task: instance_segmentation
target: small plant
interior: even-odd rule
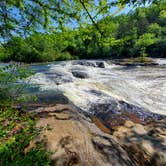
[[[32,114],[27,112],[23,110],[19,111],[12,108],[13,104],[19,104],[20,101],[26,101],[30,97],[24,93],[25,88],[29,85],[24,80],[33,73],[21,65],[13,64],[9,65],[0,68],[0,166],[39,166],[37,165],[44,166],[48,166],[50,163],[49,157],[49,153],[45,149],[44,142],[42,141],[40,142],[33,148],[27,153],[25,153],[25,149],[30,143],[41,131],[40,129],[36,128],[36,118]]]
[[[29,113],[25,112],[11,109],[7,108],[9,109],[1,109],[0,112],[0,165],[3,166],[48,166],[50,163],[49,156],[49,152],[45,151],[45,146],[43,142],[38,142],[38,143],[35,147],[31,149],[26,153],[25,152],[26,147],[27,147],[32,140],[41,132],[41,130],[35,127],[36,121],[34,117]]]
[[[140,52],[141,52],[140,62],[142,62],[142,63],[146,61],[147,53],[146,52],[146,48],[144,47],[142,47]]]
[[[11,64],[0,68],[0,107],[9,106],[13,105],[12,104],[17,102],[23,100],[27,99],[28,96],[25,94],[24,90],[28,85],[28,83],[25,83],[23,80],[30,76],[32,73],[33,72],[24,67],[18,64]]]
[[[135,45],[135,46],[139,51],[140,49],[140,53],[142,60],[143,63],[145,59],[146,56],[147,58],[146,48],[151,45],[155,43],[157,41],[154,34],[148,33],[143,34],[142,36],[140,36]]]

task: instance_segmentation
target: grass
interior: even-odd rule
[[[22,111],[22,112],[12,109],[8,108],[6,109],[0,109],[0,165],[3,166],[46,166],[50,165],[49,154],[50,153],[45,150],[44,142],[39,142],[36,147],[31,149],[29,152],[25,153],[25,149],[30,143],[41,131],[41,129],[37,129],[35,126],[36,122],[36,120],[32,115],[32,114]]]

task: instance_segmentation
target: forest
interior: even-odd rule
[[[106,59],[116,58],[145,57],[145,56],[154,57],[166,57],[166,13],[165,9],[166,5],[166,1],[160,0],[161,1],[156,1],[151,4],[152,5],[139,7],[133,10],[126,14],[121,14],[112,16],[108,16],[104,17],[96,22],[96,24],[81,24],[75,27],[65,26],[65,25],[61,28],[64,30],[59,30],[51,32],[34,32],[26,36],[22,36],[14,35],[9,39],[5,42],[0,45],[0,60],[5,62],[14,61],[24,62],[28,63],[37,62],[42,62],[62,60],[81,59],[97,59],[108,58]]]

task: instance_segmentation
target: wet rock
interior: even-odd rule
[[[69,103],[69,102],[68,98],[64,96],[61,92],[57,91],[48,90],[44,91],[36,93],[36,94],[38,101],[39,105],[40,103],[44,104],[42,103],[51,104],[57,104],[55,103],[61,104],[65,104]]]
[[[96,63],[91,61],[87,61],[81,60],[83,61],[78,61],[74,62],[74,65],[81,65],[85,66],[96,67]]]
[[[101,62],[96,62],[97,67],[101,68],[105,68],[105,64],[102,60]]]
[[[73,80],[72,76],[67,73],[58,71],[53,71],[55,72],[46,72],[44,73],[47,79],[54,82],[55,84],[59,85],[65,83],[73,82]]]
[[[87,61],[81,60],[83,61],[77,61],[72,64],[77,65],[81,65],[85,66],[94,67],[105,68],[105,64],[104,61]]]
[[[96,96],[101,96],[102,98],[103,93],[100,91],[98,91],[93,89],[88,91],[90,92],[88,93],[94,94]]]
[[[114,64],[119,65],[130,67],[139,66],[155,66],[159,64],[152,59],[148,58],[143,59],[141,58],[131,58],[129,59],[117,59],[112,61]]]
[[[89,111],[97,117],[111,130],[113,130],[118,126],[124,125],[126,121],[131,121],[135,123],[145,124],[152,120],[156,120],[166,116],[163,116],[156,114],[149,112],[151,111],[145,110],[145,109],[132,104],[130,104],[124,101],[119,101],[113,98],[110,98],[107,102],[103,103],[98,103],[91,105]],[[140,129],[136,130],[137,131]]]
[[[86,79],[84,78],[89,78],[89,75],[87,73],[80,71],[72,71],[73,76],[77,78]]]
[[[91,117],[93,123],[105,133],[110,133],[108,134],[112,133],[110,131],[110,129],[109,129],[102,123],[100,119],[94,116]]]

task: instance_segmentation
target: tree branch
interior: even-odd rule
[[[101,35],[102,37],[103,35],[103,34],[98,25],[93,18],[86,7],[84,1],[83,0],[79,0],[82,6],[85,10],[93,24],[99,32]]]

